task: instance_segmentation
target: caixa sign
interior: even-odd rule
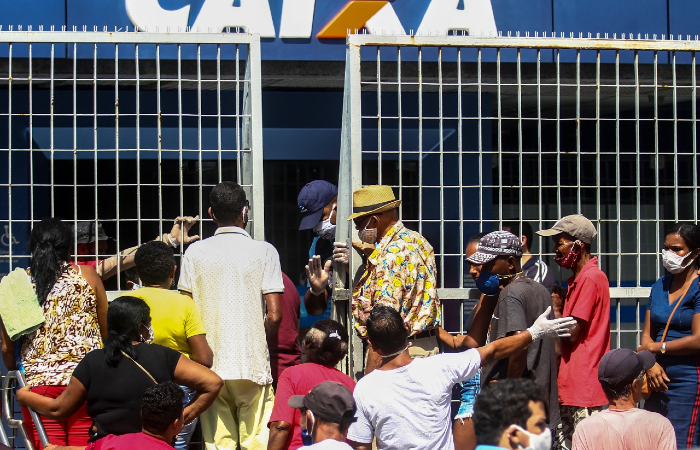
[[[491,0],[426,0],[427,8],[415,25],[405,26],[395,8],[400,8],[402,3],[376,0],[353,0],[337,7],[338,11],[330,20],[324,19],[322,23],[314,23],[316,0],[282,0],[281,9],[275,8],[279,20],[273,20],[273,10],[269,0],[203,0],[196,5],[190,4],[176,8],[165,9],[159,0],[125,0],[127,13],[134,27],[142,31],[161,31],[183,29],[189,26],[193,32],[219,32],[229,27],[238,27],[266,38],[306,39],[314,37],[321,39],[345,39],[348,30],[364,29],[371,34],[404,34],[411,31],[417,34],[445,35],[455,31],[462,31],[472,35],[496,34],[497,30]],[[276,30],[275,23],[280,24]]]

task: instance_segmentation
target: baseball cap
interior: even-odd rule
[[[562,217],[551,229],[537,231],[537,234],[541,236],[553,236],[562,233],[566,233],[575,238],[587,244],[591,244],[597,233],[595,227],[589,219],[579,214]]]
[[[304,230],[313,228],[321,219],[323,215],[323,208],[336,196],[338,191],[336,186],[324,180],[316,180],[306,184],[301,190],[298,196],[297,203],[302,216],[299,230]]]
[[[517,257],[522,256],[522,243],[520,239],[510,232],[499,230],[487,234],[480,239],[477,247],[477,251],[466,260],[473,264],[481,265],[489,262],[499,256],[507,255],[508,256],[512,255]]]
[[[77,244],[94,242],[96,234],[99,241],[111,239],[104,230],[101,224],[95,224],[95,222],[89,221],[84,221],[76,223]]]
[[[636,353],[628,348],[618,348],[607,352],[600,360],[598,371],[598,377],[600,381],[605,382],[613,386],[617,386],[623,382],[629,383],[640,374],[643,370],[647,370],[655,364],[656,360],[654,355],[648,351],[643,351]]]
[[[327,381],[316,386],[305,396],[299,395],[290,397],[288,401],[288,405],[293,408],[301,409],[305,408],[311,410],[314,415],[333,423],[349,423],[358,420],[354,417],[356,410],[356,405],[351,391],[344,385],[340,383]]]

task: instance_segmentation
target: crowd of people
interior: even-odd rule
[[[547,264],[533,254],[533,227],[521,220],[505,221],[502,229],[472,236],[464,256],[481,296],[474,309],[468,334],[453,334],[444,330],[433,246],[424,237],[404,225],[399,216],[400,201],[389,186],[367,186],[354,192],[351,216],[359,237],[351,246],[336,241],[337,187],[319,179],[304,186],[299,194],[300,230],[312,229],[316,235],[309,249],[304,307],[311,316],[323,314],[332,300],[334,267],[348,264],[351,250],[363,260],[353,279],[350,327],[331,319],[318,320],[299,343],[300,294],[281,268],[278,252],[272,244],[254,239],[245,231],[250,205],[240,184],[224,181],[212,189],[208,214],[218,227],[213,237],[188,236],[198,217],[177,217],[170,233],[102,260],[108,236],[97,222],[81,222],[75,227],[54,217],[35,224],[30,237],[31,266],[11,272],[0,283],[3,362],[8,369],[23,369],[28,386],[16,392],[35,448],[42,448],[27,407],[41,414],[52,449],[187,449],[198,420],[206,449],[295,450],[305,445],[323,449],[660,449],[691,448],[699,445],[698,412],[700,405],[700,228],[694,224],[677,224],[666,232],[661,255],[668,273],[652,286],[639,349],[610,349],[610,285],[591,249],[598,230],[582,215],[568,215],[537,234],[551,239],[555,263],[572,273],[565,285],[557,285]],[[108,304],[102,280],[133,266],[136,274],[135,289]],[[351,331],[357,335],[365,351],[364,371],[351,377],[335,368],[348,352]],[[187,245],[178,274],[172,248]],[[457,385],[461,394],[459,409],[452,415],[452,391]]]

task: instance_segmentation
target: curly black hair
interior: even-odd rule
[[[170,381],[161,383],[146,389],[142,398],[141,416],[143,429],[153,434],[159,435],[167,430],[170,425],[177,419],[181,417],[183,410],[184,391],[175,383]]]
[[[171,276],[173,268],[175,265],[175,258],[172,250],[166,243],[159,241],[149,241],[138,248],[135,254],[134,260],[139,276],[143,283],[148,285],[159,284],[165,281]]]
[[[505,379],[485,386],[481,393],[477,396],[474,407],[473,421],[478,445],[493,445],[497,446],[503,433],[509,426],[514,424],[526,429],[528,420],[532,414],[529,402],[540,402],[546,407],[541,390],[531,379]]]

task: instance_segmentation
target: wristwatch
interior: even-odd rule
[[[661,346],[660,351],[661,354],[665,354],[666,352],[666,342],[663,342]]]

